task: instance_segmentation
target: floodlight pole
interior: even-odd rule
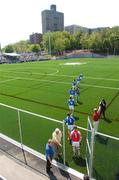
[[[0,45],[0,54],[2,52],[1,47],[1,42]]]
[[[49,29],[48,33],[49,31],[48,36],[49,48],[49,55],[51,55],[51,40],[50,31]]]
[[[109,48],[107,48],[107,56],[109,56]]]

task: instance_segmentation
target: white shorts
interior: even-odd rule
[[[97,121],[93,121],[93,124],[95,132],[99,131],[98,130],[99,120]]]
[[[76,88],[76,85],[71,87],[74,89]]]
[[[80,146],[80,142],[79,141],[77,142],[72,141],[72,146],[79,148]]]
[[[74,129],[74,125],[68,125],[68,130],[72,131]]]
[[[70,110],[74,110],[74,106],[72,105],[70,105],[69,108]]]

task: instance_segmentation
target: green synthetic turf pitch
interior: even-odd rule
[[[99,132],[107,134],[113,136],[119,137],[119,90],[119,59],[89,59],[84,59],[55,60],[28,63],[14,64],[6,64],[0,65],[0,102],[5,104],[39,114],[62,121],[66,117],[68,110],[67,102],[69,97],[68,90],[70,89],[73,79],[78,77],[79,73],[83,73],[84,78],[81,82],[80,87],[81,92],[79,98],[79,105],[75,106],[75,110],[74,115],[77,119],[76,124],[82,127],[86,128],[87,124],[87,116],[92,116],[92,112],[94,107],[98,107],[100,99],[104,97],[108,105],[106,112],[107,120],[101,119],[99,126]],[[39,119],[38,117],[27,115],[21,112],[21,120],[23,135],[23,143],[43,153],[44,153],[45,149],[45,144],[48,138],[50,138],[53,130],[57,127],[61,128],[61,124],[51,122],[51,121]],[[2,114],[0,119],[1,123],[1,132],[13,138],[14,139],[19,140],[18,123],[16,122],[17,116],[16,112],[12,110],[1,107],[0,112]],[[70,144],[66,143],[66,161],[68,165],[84,173],[86,172],[85,164],[84,160],[85,156],[85,150],[86,132],[81,131],[83,138],[81,148],[81,156],[82,158],[78,161],[74,161],[72,158],[72,149]],[[96,144],[97,152],[101,155],[103,152],[103,156],[108,153],[110,158],[109,161],[112,161],[115,151],[113,147],[117,147],[116,142],[112,143],[110,139],[109,144],[109,149],[111,149],[110,153],[107,152],[108,143],[104,145],[102,141],[98,139],[98,144]],[[94,172],[100,175],[101,168],[97,165],[98,172]],[[74,64],[66,65],[66,63],[82,63],[80,64]],[[98,159],[100,156],[94,161],[98,165]],[[116,163],[117,166],[119,162],[119,157],[116,156],[118,160],[118,163]],[[39,144],[43,144],[41,148]],[[107,172],[109,168],[107,165]],[[101,149],[103,149],[101,153]]]

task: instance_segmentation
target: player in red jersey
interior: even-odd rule
[[[71,133],[71,137],[73,150],[73,157],[78,157],[80,154],[80,143],[82,139],[82,137],[80,131],[77,130],[77,126],[75,124],[74,129]]]
[[[99,123],[100,115],[100,111],[96,109],[98,108],[94,108],[93,116],[92,117],[93,121],[94,131],[97,132]]]

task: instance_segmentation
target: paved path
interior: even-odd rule
[[[39,173],[37,173],[27,166],[16,161],[15,161],[9,157],[8,157],[2,153],[0,151],[0,175],[5,178],[1,178],[3,179],[10,180],[46,180],[50,179],[46,176]]]
[[[0,175],[6,178],[6,180],[49,180],[47,179],[54,180],[79,180],[81,179],[77,177],[65,171],[64,171],[57,167],[53,165],[52,166],[52,173],[48,175],[45,170],[46,162],[30,153],[25,151],[25,159],[24,159],[23,153],[21,149],[5,140],[1,138],[0,139]],[[26,161],[27,165],[25,165],[25,161],[26,158]],[[2,178],[0,178],[0,180],[2,180]]]

